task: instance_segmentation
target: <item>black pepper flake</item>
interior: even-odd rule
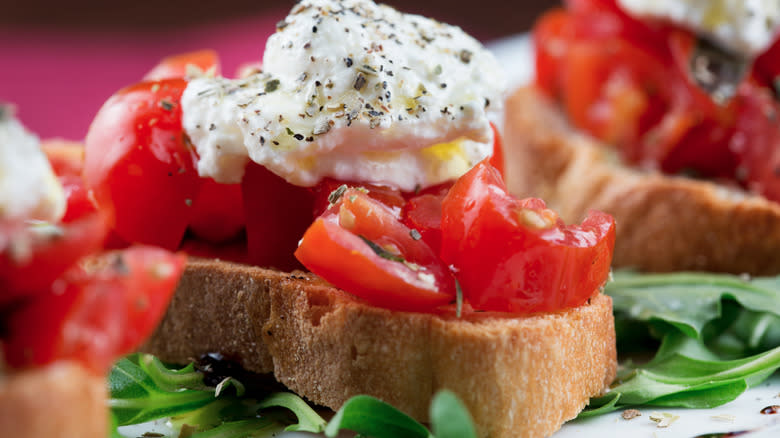
[[[304,49],[309,49],[311,46],[311,42],[306,42],[303,46]]]
[[[317,26],[313,26],[312,29],[312,33],[317,33],[318,29]]]
[[[173,110],[174,106],[175,106],[174,103],[166,99],[161,99],[159,103],[162,108],[167,111],[169,111]]]
[[[273,143],[273,144],[277,146],[280,144],[278,141],[275,140],[271,142]]]
[[[378,111],[372,110],[368,112],[368,115],[371,117],[378,117],[383,115],[383,113]]]
[[[777,76],[773,82],[773,84],[774,92],[776,100],[780,101],[780,76]]]
[[[353,60],[349,57],[348,57],[344,59],[345,63],[348,68],[352,66],[353,64]]]
[[[262,136],[260,136],[260,140],[259,140],[261,145],[264,145],[265,143],[265,138]]]
[[[366,85],[367,81],[365,77],[362,73],[358,73],[358,74],[353,85],[353,88],[359,91],[363,89]]]
[[[447,88],[447,84],[445,83],[441,83],[440,86],[440,88],[445,89]]]
[[[314,137],[312,136],[310,136],[305,138],[305,141],[309,142],[313,142],[314,141]]]
[[[318,79],[316,82],[315,80],[315,85],[316,87],[320,87],[322,84]]]
[[[485,98],[485,108],[489,107],[490,103],[490,100],[487,98]]]
[[[268,93],[273,92],[277,90],[280,84],[280,82],[278,79],[274,79],[269,81],[265,84],[265,92]]]
[[[459,56],[460,61],[466,64],[469,64],[472,58],[472,52],[468,50],[464,49],[460,51]]]
[[[213,131],[216,130],[216,125],[212,123],[209,127],[209,131]]]
[[[304,139],[304,136],[302,134],[298,133],[293,136],[296,140],[300,141]]]

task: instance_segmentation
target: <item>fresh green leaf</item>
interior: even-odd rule
[[[433,433],[436,438],[476,438],[477,436],[475,428],[469,412],[458,397],[450,391],[445,390],[437,393],[433,398],[430,409],[430,416]]]
[[[721,302],[723,298],[732,298],[747,309],[759,312],[768,312],[780,317],[780,277],[747,280],[737,276],[722,274],[697,273],[641,274],[627,271],[614,272],[614,280],[606,285],[605,292],[613,298],[613,304],[616,312],[625,312],[630,318],[645,321],[653,319],[662,320],[673,325],[690,337],[699,337],[707,323],[721,316]]]
[[[268,419],[262,418],[254,418],[250,419],[224,423],[217,427],[205,431],[192,434],[189,438],[270,438],[283,431],[283,426]]]
[[[660,406],[670,406],[696,408],[709,408],[721,405],[733,400],[747,389],[758,384],[780,367],[780,347],[757,355],[736,360],[719,360],[712,355],[699,339],[693,339],[678,331],[667,334],[656,357],[648,363],[625,371],[607,395],[590,401],[596,413],[604,413],[630,406],[646,404]]]
[[[271,407],[281,407],[286,408],[293,412],[298,419],[298,423],[287,427],[286,430],[291,431],[301,431],[315,433],[320,433],[324,431],[326,423],[306,402],[296,395],[291,393],[278,392],[270,395],[262,400],[258,406],[261,410]]]
[[[149,372],[150,368],[145,368],[139,360],[139,356],[121,359],[112,367],[109,377],[109,387],[111,394],[109,404],[119,426],[139,423],[191,411],[203,406],[214,400],[214,391],[190,390],[185,389],[173,392],[164,390],[161,386],[168,386],[170,382],[156,381]],[[202,374],[197,373],[202,383]],[[193,383],[189,378],[184,380]],[[160,374],[154,376],[160,379]]]
[[[325,428],[325,435],[329,437],[336,437],[341,429],[345,429],[376,438],[394,438],[398,437],[415,438],[427,438],[431,436],[425,427],[410,417],[386,403],[370,396],[361,395],[350,398],[338,411]]]
[[[614,280],[604,289],[613,299],[619,338],[640,339],[650,333],[662,339],[661,344],[652,360],[641,365],[625,364],[608,394],[592,400],[582,417],[596,415],[636,405],[644,405],[707,408],[721,405],[733,400],[749,388],[758,384],[780,367],[780,277],[750,279],[731,275],[702,273],[640,274],[624,271],[614,273]]]

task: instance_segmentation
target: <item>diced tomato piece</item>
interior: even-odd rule
[[[338,190],[341,186],[358,187],[364,189],[369,196],[381,202],[392,209],[399,212],[406,202],[404,197],[400,190],[385,186],[341,181],[330,178],[325,178],[312,189],[314,197],[314,218],[318,217],[329,207],[330,203],[331,195]]]
[[[401,215],[403,224],[412,230],[416,230],[419,234],[419,237],[431,247],[436,254],[440,252],[442,236],[441,228],[442,212],[442,203],[446,193],[437,195],[431,194],[424,194],[411,198],[404,207]]]
[[[580,226],[567,226],[539,199],[520,200],[509,195],[498,171],[483,161],[457,181],[443,202],[441,258],[444,262],[453,266],[465,296],[475,309],[518,313],[549,312],[581,305],[605,283],[609,273],[615,236],[615,223],[611,216],[598,212],[590,212]]]
[[[343,193],[338,202],[315,221],[306,232],[295,255],[307,268],[336,286],[375,305],[392,309],[412,311],[425,311],[454,300],[455,294],[454,278],[432,249],[423,241],[415,238],[411,230],[398,221],[396,214],[385,205],[360,190],[350,189]]]
[[[780,102],[774,98],[768,89],[755,86],[751,83],[747,83],[740,88],[741,107],[736,125],[736,132],[732,139],[732,149],[738,157],[740,170],[737,175],[751,190],[779,203],[780,201]]]
[[[59,359],[77,360],[97,373],[105,373],[116,358],[137,348],[156,326],[163,315],[185,265],[185,257],[154,248],[135,247],[119,252],[105,254],[92,260],[85,266],[75,265],[44,293],[18,304],[6,321],[6,330],[2,345],[5,359],[10,366],[20,368],[45,365]]]
[[[10,250],[0,254],[0,283],[2,287],[0,294],[0,307],[20,298],[48,291],[53,283],[69,268],[80,259],[101,249],[108,231],[109,219],[103,212],[93,212],[65,224],[32,224],[24,231],[28,235],[21,238],[29,241],[29,248],[22,249],[22,255]]]
[[[77,175],[65,175],[58,178],[63,187],[67,201],[66,213],[62,219],[62,223],[69,223],[90,213],[96,211],[96,207],[86,188],[82,177]]]
[[[203,178],[199,193],[193,202],[189,227],[195,236],[211,243],[219,243],[226,242],[240,233],[243,229],[246,222],[244,212],[244,207],[241,184],[220,184],[209,178]]]
[[[283,270],[292,270],[300,267],[293,254],[302,235],[312,221],[313,196],[307,188],[295,186],[256,163],[251,163],[247,166],[241,186],[244,206],[249,261],[253,264],[265,267],[273,267]]]
[[[49,141],[43,143],[41,147],[48,159],[56,175],[61,176],[80,176],[83,170],[85,149],[82,143],[62,141]]]
[[[490,164],[497,168],[502,175],[504,175],[505,164],[504,161],[504,155],[503,142],[500,134],[498,130],[495,125],[491,122],[491,127],[493,132],[494,138],[493,152],[490,158]]]
[[[565,56],[568,49],[569,39],[567,32],[570,28],[571,14],[561,9],[553,9],[542,16],[537,22],[533,30],[534,36],[536,83],[538,87],[552,97],[558,97],[566,64]]]
[[[110,211],[115,219],[115,232],[124,241],[155,245],[174,250],[181,241],[191,217],[192,203],[199,192],[201,181],[195,168],[197,157],[182,129],[180,99],[187,83],[179,78],[161,81],[143,82],[123,89],[110,98],[99,111],[87,134],[84,176],[87,188],[93,190],[98,205]]]
[[[184,78],[186,77],[188,65],[196,67],[202,71],[207,71],[213,68],[216,75],[219,75],[219,69],[220,65],[219,58],[216,52],[212,50],[200,50],[167,57],[144,76],[144,81],[156,81],[165,79]]]

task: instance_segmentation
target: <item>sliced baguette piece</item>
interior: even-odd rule
[[[54,437],[104,438],[109,434],[107,400],[107,386],[105,376],[97,376],[86,370],[83,366],[71,361],[59,361],[48,366],[4,374],[0,374],[0,429],[2,437],[27,438]]]
[[[213,260],[191,260],[162,324],[142,350],[174,363],[185,363],[206,353],[217,352],[237,361],[248,371],[271,374],[288,388],[315,403],[337,409],[353,395],[366,394],[382,399],[421,421],[427,421],[430,399],[439,389],[449,388],[464,400],[482,437],[544,437],[558,430],[564,422],[575,417],[592,396],[602,393],[616,375],[616,353],[611,298],[599,293],[581,307],[555,313],[521,317],[471,316],[467,318],[398,312],[373,307],[307,273],[286,273]]]
[[[556,105],[532,87],[517,89],[507,102],[504,138],[508,187],[514,195],[542,197],[567,222],[579,222],[590,207],[609,213],[616,218],[617,232],[613,266],[635,268],[647,271],[697,270],[766,275],[780,274],[780,204],[711,182],[641,171],[621,165],[615,153],[592,138],[579,133],[569,125]]]

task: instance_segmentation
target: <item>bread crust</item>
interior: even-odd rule
[[[107,387],[105,377],[92,374],[79,364],[69,361],[60,361],[48,366],[0,375],[0,435],[7,437],[22,438],[58,437],[105,438],[109,431],[107,405]]]
[[[380,398],[421,421],[426,421],[432,395],[441,388],[453,390],[462,398],[472,414],[481,437],[547,437],[584,408],[590,396],[600,394],[613,379],[616,371],[615,333],[610,297],[597,293],[588,305],[556,313],[521,317],[473,317],[461,319],[450,316],[397,312],[373,307],[307,273],[291,274],[212,260],[190,261],[164,320],[143,350],[172,362],[183,363],[208,352],[219,352],[239,362],[246,370],[270,374],[293,391],[317,403],[337,410],[351,395],[368,394]]]
[[[780,274],[780,204],[738,190],[728,189],[715,183],[637,170],[621,164],[614,153],[593,139],[577,132],[570,127],[556,105],[531,86],[516,91],[507,102],[504,138],[508,187],[515,195],[540,197],[567,222],[580,222],[590,208],[608,212],[616,218],[617,232],[613,266],[635,268],[647,271],[697,270],[764,275]]]

